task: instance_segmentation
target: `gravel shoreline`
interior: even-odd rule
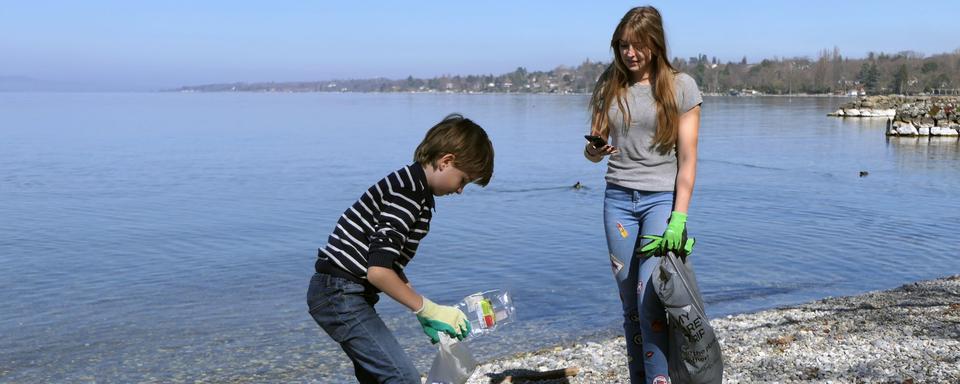
[[[908,284],[892,290],[872,292],[850,297],[827,298],[816,302],[711,320],[722,345],[725,365],[724,383],[776,382],[781,383],[804,382],[960,383],[960,274],[939,279]],[[468,382],[474,384],[502,383],[507,375],[513,375],[512,382],[529,382],[519,377],[539,372],[574,367],[580,368],[578,375],[561,379],[540,380],[536,383],[628,383],[624,337],[617,337],[609,340],[561,346],[490,361],[480,365]]]

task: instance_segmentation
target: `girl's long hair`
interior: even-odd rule
[[[657,127],[653,143],[662,155],[675,148],[677,137],[679,113],[675,93],[675,77],[677,72],[669,62],[661,15],[657,9],[651,6],[634,7],[624,15],[614,31],[610,44],[614,52],[614,60],[601,75],[595,86],[591,100],[592,117],[591,126],[591,133],[605,138],[609,137],[610,125],[608,113],[614,102],[622,113],[624,130],[629,129],[631,119],[630,111],[626,99],[627,90],[630,85],[629,71],[619,52],[619,43],[622,36],[630,36],[634,42],[638,42],[649,51],[650,82],[657,109]]]

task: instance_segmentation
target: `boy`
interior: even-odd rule
[[[326,333],[339,343],[354,364],[355,374],[360,383],[420,383],[420,374],[373,308],[382,291],[414,312],[424,331],[434,344],[439,341],[438,331],[462,340],[471,330],[463,312],[453,307],[437,305],[414,291],[403,271],[414,255],[421,239],[427,234],[434,207],[434,197],[462,192],[464,187],[472,182],[486,187],[493,173],[493,147],[485,131],[472,121],[458,114],[451,114],[430,129],[415,151],[413,163],[392,173],[372,186],[340,218],[325,247],[320,248],[307,295],[309,312]]]

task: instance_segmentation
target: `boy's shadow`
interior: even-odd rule
[[[546,384],[570,384],[569,380],[570,376],[566,375],[564,369],[549,371],[540,371],[525,369],[511,369],[496,373],[488,373],[487,375],[490,379],[489,384],[496,384],[531,383]]]

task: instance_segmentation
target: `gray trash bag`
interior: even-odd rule
[[[661,256],[660,262],[652,277],[655,291],[665,308],[669,325],[669,373],[673,383],[722,383],[723,363],[720,345],[705,313],[703,302],[692,267],[686,257],[680,259],[672,252],[668,252],[666,256]]]
[[[444,333],[440,333],[440,341],[438,344],[438,352],[433,362],[427,377],[426,384],[461,384],[465,383],[476,369],[477,363],[471,352],[464,343],[458,342]]]

